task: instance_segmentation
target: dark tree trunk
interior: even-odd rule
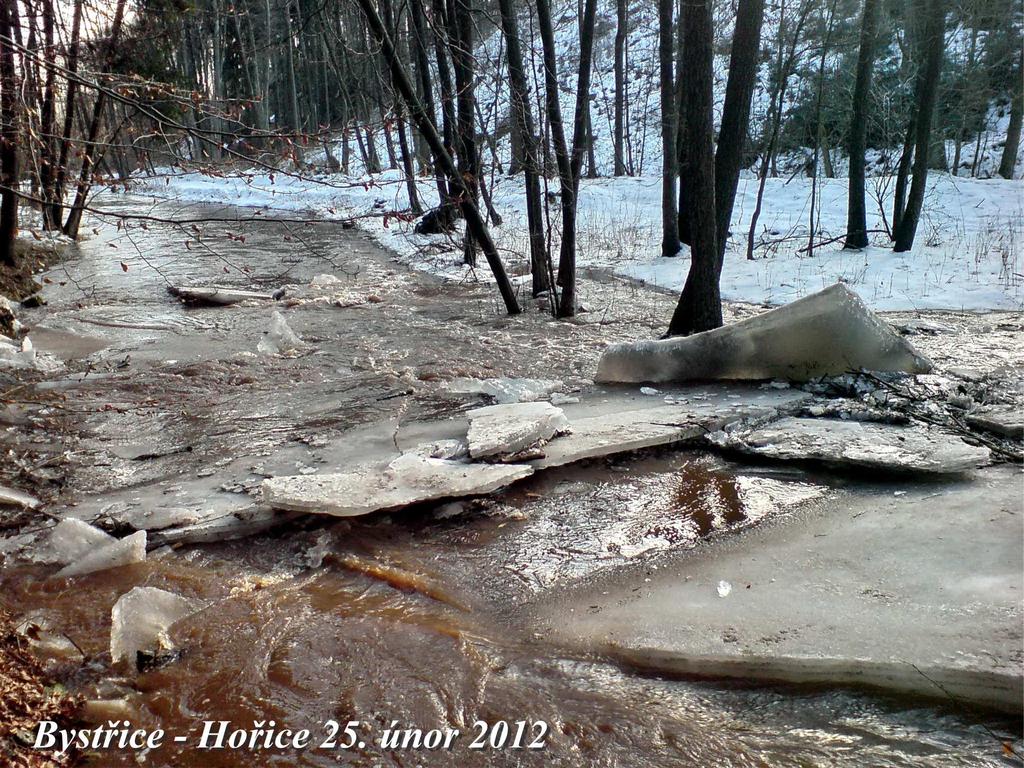
[[[54,229],[60,229],[63,213],[63,202],[70,152],[77,91],[77,81],[73,75],[77,75],[80,44],[80,36],[84,5],[84,0],[76,0],[74,7],[71,36],[65,67],[70,76],[66,78],[66,89],[64,107],[64,116],[55,178],[53,198],[48,219],[54,223]]]
[[[459,176],[453,159],[446,149],[431,120],[418,100],[413,86],[399,58],[396,50],[371,0],[356,0],[366,18],[371,32],[381,46],[382,53],[390,69],[394,86],[405,101],[418,128],[431,145],[432,150],[441,163],[444,170],[453,183],[453,190],[460,203],[461,209],[467,224],[484,253],[492,272],[508,313],[517,314],[521,311],[513,289],[485,222],[474,204],[466,187]]]
[[[64,225],[64,233],[73,239],[77,237],[88,193],[92,184],[93,168],[96,158],[103,153],[97,144],[107,95],[106,90],[99,90],[96,96],[92,118],[90,122],[82,159],[75,199],[72,208]],[[110,71],[116,52],[120,35],[126,0],[118,0],[116,7],[104,60],[105,64],[104,71]]]
[[[580,70],[578,74],[572,152],[567,146],[559,102],[559,93],[553,25],[548,0],[537,0],[538,23],[542,39],[549,127],[559,172],[562,214],[562,229],[558,275],[558,282],[562,289],[558,310],[559,317],[574,316],[576,311],[576,266],[575,262],[576,230],[576,204],[580,169],[584,150],[586,127],[586,111],[589,107],[589,88],[591,71],[594,27],[596,16],[596,0],[587,0],[580,28]]]
[[[506,40],[510,87],[512,97],[513,133],[520,137],[527,203],[527,214],[531,256],[532,287],[534,296],[550,289],[549,278],[551,267],[545,243],[541,196],[538,174],[540,170],[538,154],[538,143],[531,108],[514,0],[499,0],[502,28]]]
[[[1007,137],[998,171],[999,175],[1006,179],[1012,179],[1014,174],[1020,145],[1022,126],[1022,118],[1024,118],[1024,48],[1018,54],[1018,64],[1013,75],[1013,86],[1010,118],[1007,133]]]
[[[945,0],[930,0],[923,43],[925,54],[923,65],[916,82],[915,93],[916,116],[914,160],[910,187],[905,208],[901,216],[899,225],[894,228],[894,252],[905,252],[912,248],[923,204],[927,179],[930,138],[933,119],[938,92],[939,79],[944,52],[945,17],[946,13]]]
[[[717,220],[716,241],[718,252],[719,272],[724,256],[740,172],[743,165],[753,90],[756,83],[757,70],[760,63],[760,42],[764,13],[764,0],[740,0],[737,13],[722,119],[715,159],[715,207]]]
[[[690,270],[669,327],[668,335],[686,335],[719,327],[723,324],[719,285],[719,263],[716,233],[717,228],[713,120],[713,33],[711,0],[688,0],[684,5],[682,20],[687,72],[684,82],[685,98],[685,124],[688,164],[692,174],[688,188],[690,196],[689,214],[692,237]]]
[[[460,171],[473,203],[477,205],[479,190],[479,160],[477,150],[474,81],[473,26],[471,0],[451,0],[448,9],[448,36],[456,88],[456,145]],[[472,234],[468,229],[464,241],[464,263],[472,265],[476,263],[475,247]]]
[[[673,20],[675,0],[658,0],[659,26],[659,63],[661,114],[662,120],[661,125],[663,156],[662,181],[662,237],[661,256],[666,257],[676,256],[680,250],[676,186],[678,171],[678,161],[676,145],[677,120],[676,116],[677,102],[674,78],[674,51],[676,44],[673,28]]]
[[[688,181],[692,173],[689,160],[686,132],[687,89],[685,83],[688,76],[687,61],[685,51],[684,31],[681,10],[678,31],[676,86],[678,92],[676,124],[677,128],[676,135],[678,190],[677,200],[678,214],[677,218],[679,239],[682,244],[692,245]],[[685,11],[685,1],[680,5]]]
[[[613,143],[614,161],[613,172],[615,176],[623,176],[626,172],[625,159],[625,105],[626,97],[625,52],[627,34],[628,14],[627,0],[616,0],[616,11],[617,23],[614,44],[614,86],[615,90],[614,105],[614,138]]]
[[[18,188],[20,179],[18,157],[19,129],[19,107],[18,103],[19,79],[14,59],[14,49],[12,45],[0,44],[0,186],[0,263],[10,266],[16,266],[15,244],[18,228]],[[0,35],[13,40],[12,3],[5,0],[0,3]]]
[[[410,0],[410,13],[413,25],[413,51],[423,105],[428,117],[433,125],[437,126],[430,65],[426,46],[427,26],[423,4],[423,0]],[[447,183],[436,157],[432,161],[440,204],[445,206],[448,202]]]
[[[862,15],[859,48],[849,130],[849,141],[848,145],[849,165],[848,217],[845,249],[859,249],[868,246],[865,192],[865,154],[870,92],[878,24],[878,0],[865,0]]]

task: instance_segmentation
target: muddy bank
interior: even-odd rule
[[[50,578],[55,568],[11,560],[0,576],[0,595],[24,612],[38,611],[82,648],[88,659],[63,678],[100,712],[119,707],[137,721],[191,734],[201,719],[265,720],[312,728],[330,718],[361,720],[369,736],[394,719],[408,725],[470,729],[476,720],[543,720],[552,730],[544,753],[488,752],[487,765],[623,765],[736,764],[962,765],[1000,764],[1003,737],[1015,744],[1020,724],[967,710],[842,691],[756,689],[649,678],[624,672],[586,648],[568,648],[527,620],[530,607],[588,584],[634,574],[653,579],[676,558],[728,542],[735,534],[836,499],[852,485],[881,499],[892,495],[832,473],[743,464],[692,451],[663,450],[603,459],[541,472],[496,497],[429,504],[352,521],[264,517],[258,487],[267,475],[325,473],[464,429],[464,412],[487,401],[448,386],[457,377],[529,376],[562,380],[562,393],[585,401],[564,406],[572,418],[596,417],[622,404],[590,383],[605,343],[658,335],[674,299],[600,274],[584,282],[585,313],[575,323],[554,322],[535,304],[519,318],[501,317],[492,287],[448,284],[408,271],[355,232],[281,226],[249,231],[246,241],[216,241],[217,255],[186,250],[176,229],[151,227],[134,254],[130,237],[104,229],[50,276],[49,307],[25,312],[44,348],[63,361],[65,370],[47,376],[7,435],[36,451],[25,466],[54,461],[47,513],[85,518],[121,534],[154,511],[180,522],[263,522],[277,526],[238,541],[221,541],[225,528],[213,527],[207,544],[174,544],[139,564],[68,580]],[[109,663],[111,607],[135,586],[159,587],[208,604],[172,632],[177,653],[170,663],[137,674]],[[1022,331],[1003,316],[956,316],[942,319],[953,331],[920,339],[921,351],[991,374],[1020,363]],[[282,302],[217,308],[185,306],[168,295],[165,285],[186,280],[267,292],[291,285]],[[276,308],[305,345],[286,356],[259,353]],[[240,759],[172,747],[145,757],[152,765],[234,765]],[[253,758],[252,764],[329,765],[338,755],[314,751]],[[703,387],[686,394],[695,406],[741,404],[749,394]],[[408,764],[409,756],[370,740],[355,760],[388,765]],[[11,555],[46,531],[19,527],[4,542]],[[628,397],[664,408],[665,392]],[[59,418],[63,434],[31,422]],[[135,755],[112,755],[108,764],[134,764]],[[733,317],[760,311],[753,307],[730,307]],[[323,272],[339,281],[310,285]],[[1008,350],[999,359],[987,345]]]

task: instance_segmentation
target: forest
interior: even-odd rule
[[[1011,0],[947,2],[829,1],[658,3],[657,9],[623,0],[572,5],[452,2],[175,2],[61,3],[7,2],[0,25],[3,47],[2,260],[12,266],[21,207],[35,210],[39,228],[76,238],[93,192],[171,173],[191,172],[222,179],[248,174],[302,180],[333,190],[377,178],[400,179],[405,193],[381,205],[400,222],[420,217],[416,233],[451,233],[461,227],[463,263],[474,265],[482,252],[508,312],[520,310],[493,233],[503,225],[497,187],[512,178],[525,199],[524,235],[534,296],[552,290],[551,311],[560,318],[575,315],[580,183],[601,177],[660,177],[660,256],[673,257],[687,247],[691,263],[669,333],[685,334],[721,325],[719,283],[726,251],[744,252],[749,261],[782,248],[812,255],[820,243],[860,250],[872,243],[908,253],[916,242],[930,171],[974,179],[1019,176],[1021,116],[1021,8]],[[796,178],[805,183],[805,223],[773,238],[759,216],[767,186]],[[848,178],[845,231],[821,225],[821,179]],[[753,207],[738,232],[732,222],[740,177],[753,186]]]

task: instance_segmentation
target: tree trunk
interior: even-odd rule
[[[715,208],[717,221],[716,240],[720,273],[728,238],[730,223],[745,151],[752,98],[760,62],[760,42],[764,13],[764,0],[740,0],[737,12],[722,119],[715,158]]]
[[[454,162],[424,109],[416,97],[415,90],[398,57],[397,52],[371,0],[356,0],[366,18],[371,32],[381,46],[382,53],[390,69],[394,86],[405,101],[419,129],[430,144],[435,155],[441,162],[453,185],[467,224],[484,253],[492,272],[508,313],[517,314],[521,311],[513,289],[485,222],[474,204],[466,187],[459,176]]]
[[[898,225],[894,231],[894,252],[906,252],[912,248],[923,204],[927,180],[929,148],[932,124],[938,92],[939,79],[944,52],[945,14],[945,0],[930,0],[923,44],[926,54],[922,70],[916,82],[915,99],[917,120],[915,134],[915,148],[911,183],[906,205]]]
[[[59,229],[63,214],[63,202],[71,144],[71,139],[75,109],[75,100],[77,93],[77,81],[73,75],[77,75],[80,44],[80,36],[84,5],[84,0],[75,0],[71,36],[65,67],[69,74],[66,80],[64,115],[54,189],[54,195],[50,213],[50,220],[56,223],[53,229]]]
[[[865,154],[870,92],[878,25],[878,0],[865,0],[862,14],[859,49],[849,128],[849,179],[847,232],[844,247],[848,249],[860,249],[868,246],[865,191]]]
[[[1020,144],[1022,128],[1022,118],[1024,118],[1024,48],[1018,54],[1018,64],[1013,75],[1013,88],[1011,104],[1011,111],[1006,140],[1004,147],[998,172],[1004,179],[1012,179],[1015,171]]]
[[[98,90],[85,144],[75,199],[72,208],[64,225],[64,233],[73,239],[77,237],[87,197],[92,183],[93,167],[97,156],[102,153],[97,144],[98,137],[107,95],[105,90]],[[116,7],[104,61],[104,71],[110,71],[118,45],[126,0],[118,0]]]
[[[719,327],[723,324],[719,285],[720,264],[718,260],[713,115],[713,32],[711,0],[687,0],[682,15],[684,47],[688,72],[684,82],[685,98],[685,124],[688,164],[692,174],[688,188],[690,199],[689,213],[692,238],[690,267],[685,284],[668,329],[669,335],[686,335]]]
[[[3,43],[0,47],[0,186],[0,263],[12,267],[16,265],[15,245],[18,228],[18,190],[20,177],[18,164],[19,125],[20,121],[18,95],[20,90],[18,72],[14,59],[14,47]],[[12,4],[4,0],[0,5],[0,35],[13,40]]]
[[[422,0],[410,0],[410,13],[413,25],[413,50],[422,98],[423,105],[429,119],[436,129],[437,124],[430,65],[426,46],[427,24]],[[438,194],[439,204],[445,206],[448,202],[448,196],[446,180],[437,160],[434,156],[432,162]]]
[[[596,0],[586,0],[583,18],[580,27],[580,61],[576,92],[573,140],[571,154],[567,146],[559,102],[559,89],[556,66],[556,53],[552,21],[548,0],[537,0],[537,14],[544,52],[545,85],[549,125],[559,171],[562,214],[562,229],[558,275],[558,282],[562,289],[558,309],[558,317],[573,317],[576,312],[576,206],[579,182],[579,173],[585,148],[586,112],[589,108],[589,92],[592,58],[594,28],[596,17]]]
[[[477,150],[474,82],[473,27],[471,0],[450,0],[448,19],[448,34],[449,46],[455,78],[456,96],[456,146],[461,176],[475,206],[478,200],[479,184],[479,160]],[[472,265],[476,263],[475,247],[472,232],[467,230],[464,242],[464,263]]]
[[[625,161],[625,111],[626,89],[625,64],[625,49],[627,33],[628,11],[627,0],[616,0],[616,9],[617,23],[614,44],[614,86],[615,90],[614,107],[614,165],[613,172],[615,176],[623,176],[626,172]]]
[[[512,131],[520,137],[527,203],[527,214],[531,256],[532,287],[534,296],[550,289],[548,277],[551,267],[545,241],[540,188],[538,175],[540,168],[538,153],[538,143],[529,98],[529,90],[526,78],[516,12],[513,0],[499,0],[502,27],[506,42],[513,116],[515,123]]]
[[[673,20],[675,0],[658,0],[659,26],[659,76],[661,108],[661,126],[663,157],[662,172],[662,235],[661,256],[666,257],[677,256],[680,250],[676,186],[678,171],[678,159],[676,147],[676,112],[677,102],[673,70],[674,62],[675,37],[673,33]]]

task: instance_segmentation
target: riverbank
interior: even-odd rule
[[[334,226],[249,225],[245,242],[225,239],[214,252],[188,250],[175,226],[120,232],[91,221],[100,231],[49,276],[46,307],[23,312],[40,351],[65,367],[27,381],[46,398],[18,404],[24,425],[7,430],[37,451],[30,467],[57,460],[65,473],[47,497],[47,514],[88,519],[118,533],[150,523],[154,546],[145,562],[63,581],[30,557],[48,533],[26,527],[5,537],[0,598],[43,616],[70,636],[89,660],[64,681],[92,702],[115,703],[138,721],[188,733],[201,718],[312,724],[331,714],[375,724],[393,718],[425,727],[493,718],[546,720],[554,731],[547,751],[535,755],[495,754],[491,764],[614,765],[643,760],[653,766],[750,762],[790,765],[824,760],[849,765],[999,765],[1004,747],[988,730],[1020,743],[1014,720],[847,690],[735,689],[712,682],[674,682],[627,673],[587,648],[563,645],[521,618],[543,602],[600,579],[671,574],[670,564],[716,551],[741,531],[754,532],[862,489],[882,505],[898,490],[922,492],[914,480],[874,490],[841,473],[752,464],[690,448],[608,458],[540,473],[499,496],[338,521],[311,514],[237,541],[224,541],[222,521],[256,521],[259,485],[267,475],[329,473],[459,429],[466,410],[486,400],[451,387],[455,379],[521,376],[560,380],[570,416],[616,399],[591,383],[605,343],[657,336],[674,306],[674,297],[601,270],[583,275],[591,309],[572,322],[556,322],[532,299],[523,316],[505,318],[489,284],[445,282],[406,267],[363,235]],[[1017,386],[1024,355],[1024,327],[1008,313],[887,313],[892,323],[930,322],[910,338],[947,376],[952,368],[1000,386]],[[157,586],[210,606],[173,630],[180,652],[172,662],[136,675],[109,663],[110,607],[134,586]],[[187,308],[167,293],[166,285],[187,280],[269,292],[285,286],[283,301]],[[302,340],[303,347],[285,355],[260,353],[276,309]],[[212,523],[206,543],[164,543],[154,516],[171,525],[200,519]],[[220,766],[216,759],[175,748],[146,757],[152,765]],[[673,392],[627,393],[637,407],[664,403]],[[717,395],[702,385],[678,396],[708,408]],[[124,210],[163,212],[158,202],[117,198]],[[334,756],[305,753],[288,758],[309,765],[333,765]],[[57,414],[68,427],[63,435],[33,425]],[[372,743],[360,755],[380,763],[395,756]],[[730,304],[731,321],[764,310],[759,306]],[[232,214],[224,207],[187,209],[195,215]],[[109,765],[133,765],[134,755],[112,755]]]

